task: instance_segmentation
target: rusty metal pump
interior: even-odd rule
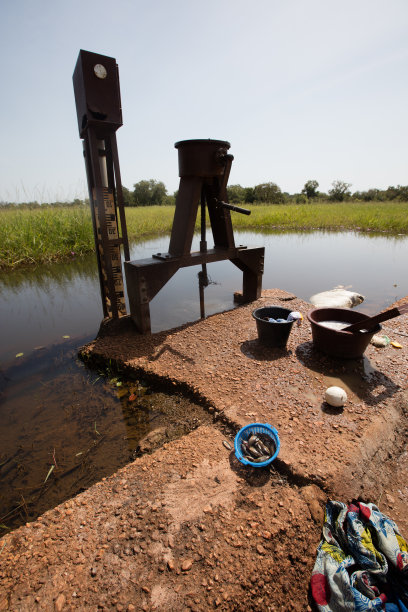
[[[203,265],[201,287],[205,286],[206,271],[205,267],[207,263],[230,259],[243,273],[243,295],[235,294],[236,299],[243,302],[249,302],[259,298],[261,293],[264,256],[264,247],[250,248],[241,245],[235,246],[230,210],[246,214],[250,211],[229,204],[227,200],[227,187],[233,156],[228,153],[230,145],[227,141],[209,140],[189,140],[177,142],[180,183],[176,201],[176,205],[168,252],[155,254],[152,258],[125,262],[125,268],[131,316],[141,333],[148,333],[151,329],[149,303],[179,268],[197,265]],[[201,202],[201,236],[200,251],[191,252],[191,248],[199,205]],[[207,207],[215,246],[208,250],[204,234],[205,228],[205,211]]]
[[[122,124],[118,68],[115,59],[81,50],[73,76],[74,88],[80,137],[84,139],[84,152],[93,222],[104,316],[113,319],[126,314],[120,247],[123,246],[125,259],[124,266],[131,317],[141,333],[151,333],[150,302],[154,297],[180,268],[197,265],[202,267],[199,277],[201,316],[204,317],[204,287],[208,285],[207,263],[230,259],[243,273],[243,292],[234,294],[236,301],[249,302],[261,297],[264,247],[235,246],[230,211],[251,214],[248,210],[228,204],[227,185],[233,159],[228,142],[219,140],[189,140],[177,142],[180,183],[177,196],[168,252],[155,254],[152,258],[130,261],[119,164],[115,132]],[[199,205],[201,205],[201,239],[199,252],[191,252],[191,248]],[[214,242],[213,248],[207,249],[206,232],[206,213],[207,209]]]

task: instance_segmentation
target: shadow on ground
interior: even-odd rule
[[[312,342],[307,342],[296,346],[296,356],[303,365],[310,370],[324,375],[331,379],[338,379],[339,383],[347,387],[358,397],[368,405],[375,406],[392,397],[400,388],[392,379],[382,372],[373,368],[367,358],[363,356],[357,359],[337,359],[324,355],[315,349]],[[338,412],[329,412],[328,406],[325,402],[321,409],[331,414],[338,414]]]
[[[249,358],[258,361],[273,361],[287,357],[293,352],[285,347],[281,348],[275,348],[263,346],[258,339],[244,341],[240,348],[242,353]]]

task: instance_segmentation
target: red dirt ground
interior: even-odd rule
[[[348,362],[330,359],[314,351],[308,322],[293,328],[286,350],[261,348],[250,311],[264,304],[280,303],[305,314],[311,306],[280,290],[270,290],[257,302],[169,332],[142,337],[124,320],[119,329],[104,334],[85,350],[91,359],[114,358],[129,368],[168,380],[202,399],[214,416],[214,424],[202,426],[187,436],[168,443],[151,455],[144,455],[110,477],[0,540],[0,610],[156,610],[171,611],[192,610],[310,610],[309,583],[320,537],[325,501],[330,498],[347,502],[354,498],[375,503],[396,521],[406,538],[408,534],[408,519],[405,508],[408,492],[407,405],[407,337],[407,315],[386,323],[384,331],[403,345],[403,349],[368,347],[365,358]],[[250,468],[242,466],[225,446],[240,426],[254,421],[271,423],[280,431],[281,451],[272,468]],[[329,384],[340,384],[348,391],[348,402],[342,410],[331,409],[322,399]]]

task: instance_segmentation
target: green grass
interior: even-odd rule
[[[19,209],[17,205],[15,208],[6,208],[0,211],[0,268],[6,268],[15,267],[21,265],[34,264],[60,260],[73,255],[81,255],[87,252],[92,248],[93,238],[92,222],[89,208],[84,206],[66,207],[23,208]]]
[[[16,208],[8,208],[0,209],[0,269],[14,268],[18,266],[37,264],[64,260],[95,251],[91,214],[89,206],[79,206],[32,208]],[[164,207],[154,206],[150,207],[126,209],[126,214],[128,233],[131,240],[144,239],[169,232],[173,223],[174,207],[168,206]]]
[[[318,204],[262,205],[244,206],[252,211],[250,216],[233,213],[233,222],[234,228],[243,230],[273,228],[291,230],[309,230],[313,229],[374,231],[396,233],[408,233],[408,202],[366,203],[342,202],[338,203],[327,202]]]
[[[16,207],[0,209],[0,268],[7,269],[19,266],[57,261],[71,258],[73,253],[78,256],[94,251],[94,242],[90,209],[86,206],[23,208]],[[233,228],[243,230],[266,230],[270,229],[293,230],[308,230],[312,229],[376,231],[397,234],[408,234],[408,202],[362,203],[349,202],[341,203],[327,203],[312,204],[252,205],[243,205],[253,211],[250,216],[232,213]],[[129,240],[133,242],[169,233],[173,224],[174,206],[151,206],[153,207],[126,208],[126,216]],[[198,230],[199,219],[198,215],[196,226]]]
[[[147,207],[129,207],[125,209],[126,221],[129,240],[135,241],[169,233],[173,224],[174,210],[174,206],[151,206]]]

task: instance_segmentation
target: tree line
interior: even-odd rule
[[[307,181],[300,193],[291,194],[282,191],[276,183],[272,182],[263,183],[252,187],[244,187],[238,184],[227,187],[228,198],[230,203],[237,204],[275,204],[294,203],[301,204],[320,200],[340,202],[349,200],[358,201],[389,201],[393,200],[408,201],[408,186],[390,186],[384,190],[373,188],[366,191],[351,191],[352,184],[339,180],[334,180],[327,193],[318,190],[319,184],[317,180],[312,179]],[[151,179],[138,181],[133,187],[133,191],[123,187],[124,202],[126,206],[142,206],[174,204],[177,195],[177,191],[169,195],[163,182]]]
[[[252,187],[244,187],[238,184],[230,185],[227,189],[229,202],[233,204],[283,204],[288,203],[305,204],[318,201],[327,201],[340,202],[344,201],[367,202],[408,201],[408,186],[390,186],[383,190],[374,188],[364,191],[351,191],[352,184],[339,180],[334,180],[327,193],[318,190],[319,185],[318,181],[313,179],[306,182],[300,193],[291,194],[282,191],[276,183],[272,182],[263,183]],[[133,191],[123,186],[123,197],[125,206],[135,207],[140,206],[163,205],[174,205],[178,193],[169,194],[164,183],[151,178],[150,180],[142,180],[133,185]],[[90,204],[88,199],[82,200],[76,199],[71,202],[55,202],[48,204],[41,204],[36,201],[19,204],[19,207],[33,208],[47,206],[76,206],[82,204]],[[0,208],[15,207],[14,203],[6,201],[0,201]]]

